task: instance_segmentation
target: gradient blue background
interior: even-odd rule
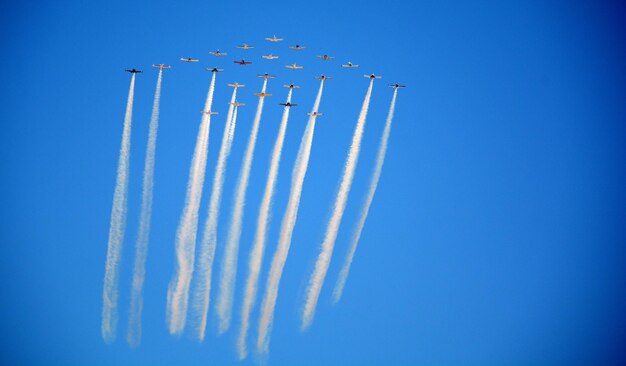
[[[203,67],[220,66],[213,109],[222,113],[212,121],[201,224],[204,220],[228,99],[227,81],[244,83],[239,100],[249,105],[242,107],[226,178],[216,263],[219,267],[233,192],[242,157],[262,80],[252,76],[265,70],[280,76],[270,82],[253,166],[245,215],[235,307],[240,308],[242,280],[270,155],[287,89],[278,86],[287,82],[298,83],[287,134],[262,277],[264,282],[286,202],[293,162],[318,83],[312,76],[322,72],[333,75],[324,92],[298,220],[278,299],[267,365],[608,365],[626,362],[620,350],[626,343],[626,193],[625,186],[626,39],[623,4],[603,1],[416,1],[321,1],[309,2],[83,2],[3,2],[0,10],[1,81],[1,240],[0,363],[10,365],[249,365],[256,359],[236,362],[234,330],[217,338],[213,307],[205,343],[169,337],[164,324],[166,289],[173,270],[174,237],[183,203],[189,167],[210,74]],[[140,67],[135,90],[128,220],[121,270],[118,340],[106,346],[100,335],[103,274],[112,197],[129,77],[122,69]],[[355,180],[313,326],[303,335],[297,330],[304,289],[320,244],[367,82],[361,74],[375,72],[384,76],[375,85]],[[173,64],[164,74],[157,153],[153,221],[145,287],[142,345],[130,350],[125,341],[130,280],[139,209],[143,161],[156,74],[150,63]],[[329,296],[365,194],[392,92],[384,84],[398,81],[410,87],[400,91],[386,163],[342,301],[331,307]],[[244,41],[259,47],[249,52],[237,51],[233,46]],[[255,63],[245,69],[231,63],[245,55]],[[217,47],[230,55],[220,60],[206,54]],[[338,65],[349,60],[362,66],[357,70],[343,70]],[[309,47],[300,54],[285,48],[296,42]],[[273,45],[261,39],[275,34],[287,41]],[[306,66],[296,73],[282,67],[295,61]],[[338,58],[328,64],[312,56],[327,53]],[[200,64],[183,64],[178,57],[200,57]],[[259,58],[270,51],[283,57],[271,62]],[[255,335],[258,307],[253,315]]]

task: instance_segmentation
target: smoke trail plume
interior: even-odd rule
[[[277,177],[287,125],[290,110],[290,106],[285,106],[283,112],[278,134],[274,145],[264,193],[257,220],[257,227],[253,246],[250,253],[248,265],[248,275],[246,283],[242,308],[242,333],[240,336],[245,344],[249,322],[250,312],[256,300],[258,281],[265,246],[267,226],[268,226],[275,185]],[[290,103],[293,89],[289,89],[286,103]],[[245,357],[245,350],[240,351],[240,358]],[[229,304],[229,312],[231,304]]]
[[[362,209],[360,218],[356,226],[351,243],[332,295],[333,303],[337,303],[340,299],[347,279],[352,261],[371,205],[380,177],[385,158],[395,106],[398,89],[396,88],[394,92],[383,132],[369,189]]]
[[[256,347],[258,353],[267,353],[269,346],[269,332],[271,328],[278,291],[280,281],[291,243],[291,239],[297,216],[304,179],[307,171],[316,120],[316,116],[312,115],[309,119],[299,149],[292,173],[292,181],[286,210],[282,220],[278,244],[271,265],[266,286],[266,290],[262,302],[259,323],[259,332]],[[320,104],[324,81],[322,79],[313,108],[313,112],[317,112]],[[240,350],[240,359],[245,349],[245,335],[239,339]]]
[[[230,324],[231,308],[237,268],[237,259],[240,236],[247,188],[251,165],[253,159],[256,140],[265,97],[261,96],[258,103],[256,112],[244,157],[236,188],[232,215],[221,268],[219,287],[219,297],[217,309],[219,324],[218,330],[220,334],[224,333],[228,328]],[[267,77],[263,83],[261,94],[266,93]]]
[[[132,113],[135,79],[136,73],[132,73],[125,115],[122,139],[117,171],[116,184],[114,192],[105,269],[103,293],[103,302],[101,332],[105,342],[110,343],[114,341],[116,336],[117,318],[118,286],[119,268],[126,221],[127,199],[131,129],[132,125]]]
[[[316,261],[314,271],[310,277],[306,293],[306,298],[302,316],[301,329],[306,330],[311,324],[314,314],[317,302],[327,271],[331,258],[335,242],[352,182],[360,150],[360,145],[369,105],[374,79],[371,79],[359,116],[345,165],[342,178],[334,205],[333,212],[329,221],[320,253]]]
[[[159,69],[149,129],[148,141],[146,152],[143,182],[143,188],[139,228],[135,251],[135,258],[131,294],[131,300],[129,314],[127,340],[129,344],[134,347],[138,346],[141,340],[141,316],[143,304],[142,294],[145,275],[145,267],[148,251],[154,180],[155,152],[158,128],[161,87],[163,69]]]
[[[166,320],[169,332],[173,334],[180,335],[185,326],[190,283],[193,271],[196,236],[197,232],[198,210],[201,199],[205,173],[209,135],[210,119],[211,115],[205,112],[211,111],[216,73],[213,73],[204,108],[190,170],[185,202],[177,231],[175,248],[176,252],[176,265],[175,272],[169,284],[167,298]]]
[[[234,88],[232,95],[226,122],[223,133],[222,141],[215,170],[207,220],[205,224],[204,231],[199,254],[196,280],[194,290],[194,298],[193,307],[197,322],[197,336],[200,341],[204,340],[208,309],[208,305],[211,283],[211,275],[217,240],[217,232],[218,218],[225,173],[234,135],[234,130],[231,126],[234,118],[233,109],[236,114],[236,108],[234,105],[236,98],[237,88]]]

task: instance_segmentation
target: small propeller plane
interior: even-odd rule
[[[139,73],[143,73],[143,71],[142,70],[138,70],[134,68],[132,69],[127,69],[124,71],[134,74]]]
[[[292,89],[295,88],[300,88],[300,86],[292,84],[286,85],[288,84],[284,84],[283,87]]]
[[[272,42],[279,42],[284,40],[281,38],[277,38],[275,35],[272,37],[265,38],[265,40]]]
[[[308,115],[313,117],[322,116],[322,113],[314,112],[307,112]]]
[[[181,61],[188,62],[199,62],[199,59],[194,59],[190,57],[186,57],[188,58],[180,58]]]
[[[227,56],[227,53],[225,53],[221,52],[218,48],[218,50],[214,51],[207,52],[210,54],[214,56],[220,57],[221,56]]]
[[[238,103],[236,100],[234,103],[229,102],[228,104],[232,105],[236,107],[244,106],[246,105],[242,103]]]
[[[242,65],[248,65],[252,63],[253,62],[247,61],[246,62],[243,58],[241,61],[234,61],[234,63],[244,66]]]
[[[315,77],[315,79],[320,80],[327,80],[333,78],[329,76],[326,76],[322,74],[323,75],[321,75],[317,77]]]
[[[266,79],[274,78],[276,77],[267,73],[263,73],[265,74],[257,74],[257,78],[258,77]]]
[[[228,84],[228,86],[235,88],[244,87],[246,86],[242,84],[239,84],[236,82],[232,84]]]
[[[316,56],[316,57],[321,59],[324,60],[332,60],[336,58],[331,56],[325,55],[321,55],[323,56]]]
[[[293,70],[302,69],[303,69],[303,66],[302,65],[298,65],[295,63],[291,65],[286,65],[285,68],[288,68]]]
[[[294,46],[289,46],[290,49],[295,50],[302,50],[306,48],[305,46],[296,45]]]
[[[254,48],[254,46],[249,45],[245,43],[242,45],[238,45],[235,47],[246,50]]]
[[[265,97],[272,96],[272,94],[264,93],[256,93],[253,95],[260,97]]]
[[[262,55],[261,57],[264,59],[271,60],[279,58],[279,56],[275,56],[275,55],[270,54],[268,55]]]
[[[163,64],[154,64],[151,66],[156,68],[163,69],[167,69],[171,68],[171,66]]]
[[[342,67],[345,68],[357,68],[360,66],[358,65],[352,64],[350,61],[346,64],[342,64]]]
[[[287,107],[297,106],[297,104],[293,104],[289,102],[285,103],[279,103],[279,104],[284,106]]]
[[[374,79],[380,79],[383,77],[373,74],[369,75],[364,75],[365,78]]]
[[[219,69],[216,67],[212,68],[206,68],[207,71],[214,72],[214,73],[217,72],[221,72],[225,71],[223,69]]]
[[[219,114],[218,112],[210,111],[204,111],[201,113],[208,115],[214,115]]]
[[[392,88],[396,89],[401,88],[406,88],[406,86],[404,85],[400,85],[397,83],[395,84],[388,84],[389,87]]]

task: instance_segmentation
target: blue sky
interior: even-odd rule
[[[174,237],[183,203],[189,167],[210,75],[203,68],[217,66],[227,69],[217,76],[214,107],[221,114],[212,121],[204,194],[200,214],[203,223],[230,90],[225,83],[237,81],[246,84],[238,99],[243,103],[225,181],[218,236],[217,269],[238,173],[262,80],[252,75],[268,71],[279,76],[270,83],[252,168],[241,245],[235,309],[239,308],[247,258],[270,157],[287,91],[279,85],[292,82],[303,86],[293,94],[294,106],[287,131],[262,276],[264,282],[288,195],[292,166],[318,83],[312,77],[322,72],[334,76],[325,86],[298,218],[277,302],[268,365],[430,364],[435,365],[618,364],[625,361],[619,347],[626,343],[625,194],[626,37],[622,5],[607,2],[478,1],[316,2],[107,2],[35,2],[3,4],[0,13],[3,80],[0,92],[2,199],[1,319],[2,363],[21,365],[155,365],[254,364],[259,360],[236,361],[234,329],[218,338],[214,308],[210,309],[207,338],[201,345],[189,336],[171,337],[165,328],[165,292],[174,267]],[[103,278],[109,220],[129,77],[123,68],[143,68],[136,82],[131,146],[128,220],[121,267],[118,340],[107,346],[100,335]],[[143,341],[135,350],[124,343],[134,244],[137,232],[144,152],[156,77],[152,62],[173,65],[164,73],[156,162],[153,218],[144,294]],[[298,330],[300,306],[329,215],[367,83],[361,74],[375,72],[384,77],[375,84],[355,180],[312,328],[302,335]],[[367,189],[392,90],[383,85],[397,81],[410,87],[400,91],[387,159],[342,301],[333,307],[329,297]],[[338,65],[349,60],[362,66],[356,70],[343,70]],[[231,62],[245,56],[255,63],[244,68]],[[233,46],[245,42],[259,47],[244,53]],[[220,60],[206,53],[218,48],[230,55]],[[282,45],[262,41],[273,34],[286,39]],[[300,54],[285,47],[296,42],[308,47]],[[282,66],[296,61],[306,69],[292,72]],[[199,57],[200,64],[183,64],[178,57]],[[313,58],[319,53],[338,57],[330,63]],[[270,62],[259,58],[270,51],[282,57]],[[252,317],[256,328],[258,305]]]

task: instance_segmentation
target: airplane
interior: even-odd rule
[[[236,101],[233,103],[229,102],[228,104],[232,105],[236,107],[245,106],[245,104],[239,103]]]
[[[190,57],[186,57],[188,58],[180,58],[181,61],[188,62],[197,62],[200,60],[198,59],[194,59]]]
[[[208,53],[214,56],[227,56],[227,53],[220,52],[219,49],[218,50],[209,52]]]
[[[316,57],[321,59],[324,60],[331,60],[335,58],[336,57],[332,57],[327,55],[322,55],[324,56],[316,56]]]
[[[246,50],[254,48],[254,46],[249,45],[245,43],[242,45],[238,45],[235,47]]]
[[[298,65],[295,63],[291,65],[286,65],[285,68],[288,68],[294,70],[298,69],[302,69],[303,67],[302,65]]]
[[[267,73],[263,73],[265,74],[257,74],[257,77],[268,79],[270,78],[274,78],[276,77]]]
[[[395,89],[401,88],[405,88],[407,87],[403,85],[399,85],[398,83],[394,84],[388,84],[388,86]]]
[[[139,73],[143,73],[143,71],[141,70],[137,70],[134,68],[132,69],[127,69],[124,71],[129,72],[134,74]]]
[[[314,112],[307,112],[307,116],[308,115],[313,117],[322,116],[322,113]]]
[[[278,103],[281,105],[288,107],[297,106],[297,104],[293,104],[289,102],[285,103]]]
[[[262,97],[272,96],[272,94],[264,93],[256,93],[253,95],[257,96]]]
[[[245,61],[243,58],[241,61],[234,61],[234,63],[241,65],[247,65],[253,63],[249,61]]]
[[[221,72],[225,71],[223,69],[219,69],[215,67],[213,68],[206,68],[207,71],[214,72]]]
[[[315,79],[322,80],[327,80],[333,78],[329,76],[326,76],[322,74],[323,75],[321,75],[317,77],[315,77]]]
[[[370,75],[364,75],[365,78],[374,79],[380,79],[383,77],[379,76],[375,75],[376,74],[372,74]]]
[[[277,38],[275,35],[272,37],[265,38],[265,40],[272,42],[279,42],[284,40],[281,38]]]
[[[285,85],[287,84],[283,85],[283,87],[292,89],[295,88],[299,88],[301,87],[293,84]]]
[[[270,55],[266,55],[260,56],[264,59],[272,60],[275,59],[279,58],[279,56],[274,56],[276,55],[268,54]]]
[[[161,64],[154,64],[151,66],[156,68],[163,69],[168,69],[172,67],[167,65]]]
[[[204,111],[201,113],[208,115],[214,115],[219,114],[218,112],[208,111]]]
[[[296,45],[294,46],[289,46],[290,49],[297,50],[302,50],[306,48],[305,46]]]
[[[245,87],[246,86],[242,84],[238,84],[236,81],[234,84],[228,84],[228,86],[235,88],[241,87]]]
[[[353,64],[349,61],[347,64],[343,64],[342,67],[345,68],[357,68],[360,66],[358,65]]]

